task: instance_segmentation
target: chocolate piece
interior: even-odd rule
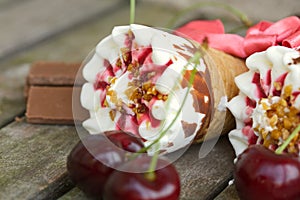
[[[50,86],[74,86],[74,82],[77,85],[81,85],[85,82],[81,74],[83,73],[78,73],[80,69],[81,63],[73,63],[55,62],[51,62],[39,61],[41,62],[37,62],[32,65],[28,76],[28,80],[27,80],[29,85]],[[75,81],[76,78],[76,83]]]
[[[31,123],[50,124],[74,124],[74,122],[81,122],[88,118],[88,111],[83,108],[80,103],[80,95],[81,87],[74,87],[73,102],[76,113],[72,107],[72,97],[73,85],[78,86],[82,85],[85,81],[80,70],[81,63],[52,62],[40,61],[32,64],[24,90],[24,95],[27,100],[27,113],[26,111],[27,122]],[[75,113],[75,118],[73,115]]]
[[[73,87],[51,87],[31,86],[29,89],[28,96],[27,109],[26,116],[29,123],[54,124],[74,124],[74,120],[77,121],[82,121],[88,118],[88,111],[81,107],[80,100],[80,87],[74,87],[74,97],[73,99],[74,107],[76,107],[76,117],[77,118],[73,119],[72,106],[72,97]]]

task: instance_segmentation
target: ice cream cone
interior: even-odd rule
[[[211,48],[209,48],[204,51],[204,60],[206,64],[209,76],[206,76],[206,80],[210,89],[212,100],[211,104],[212,108],[211,110],[210,117],[203,127],[199,130],[196,137],[194,141],[199,143],[205,139],[210,139],[218,135],[222,134],[227,133],[235,127],[234,119],[230,112],[226,108],[226,103],[233,97],[238,94],[239,91],[234,82],[234,78],[247,70],[244,60],[235,57],[218,50]]]
[[[198,44],[184,38],[156,29],[139,25],[114,27],[111,35],[102,40],[97,46],[95,52],[83,69],[83,75],[88,82],[83,87],[81,97],[82,106],[90,111],[90,118],[82,124],[91,134],[97,134],[109,130],[120,129],[131,132],[136,135],[143,138],[146,146],[151,144],[159,137],[159,152],[172,152],[184,147],[193,142],[202,142],[207,134],[210,138],[222,133],[228,132],[234,125],[233,119],[227,110],[225,105],[228,99],[237,94],[238,90],[234,84],[234,77],[246,70],[244,61],[221,52],[210,48],[201,48]],[[197,51],[203,56],[195,63],[190,61]],[[196,76],[190,88],[191,76],[196,69]],[[149,149],[150,153],[157,149]]]

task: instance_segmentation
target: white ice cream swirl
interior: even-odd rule
[[[290,134],[300,122],[300,54],[297,50],[280,46],[273,46],[263,52],[255,53],[247,58],[246,63],[249,71],[240,75],[235,78],[235,82],[240,90],[239,95],[235,97],[228,103],[228,107],[236,119],[236,129],[229,132],[229,138],[234,148],[237,156],[243,152],[250,144],[261,144],[273,150],[283,143]],[[290,153],[294,153],[299,154],[300,144],[300,136],[297,136],[289,146],[286,151]]]
[[[84,108],[88,109],[91,117],[82,124],[88,130],[90,134],[96,134],[110,130],[122,130],[131,132],[144,140],[146,146],[150,144],[172,123],[173,125],[167,130],[165,134],[160,140],[158,145],[161,152],[171,152],[183,147],[192,142],[201,126],[205,113],[200,113],[197,108],[197,102],[194,101],[193,90],[193,86],[189,91],[186,84],[182,84],[185,80],[183,72],[193,70],[194,64],[188,64],[188,58],[193,56],[195,46],[190,42],[182,38],[157,29],[133,24],[129,26],[120,26],[114,28],[111,35],[99,42],[92,57],[86,64],[83,69],[83,76],[88,82],[84,84],[81,94],[81,102]],[[200,62],[202,66],[195,66],[200,71],[205,69],[204,62]],[[183,101],[185,94],[188,94],[185,103]],[[180,113],[174,123],[173,122],[178,112]],[[179,107],[184,103],[181,111]],[[150,153],[154,150],[149,149]]]

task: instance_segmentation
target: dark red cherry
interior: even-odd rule
[[[72,150],[68,156],[67,161],[67,169],[71,180],[85,193],[89,196],[100,199],[103,191],[103,188],[110,174],[119,166],[123,163],[127,161],[125,154],[127,151],[122,150],[122,148],[129,151],[136,151],[140,150],[143,146],[143,142],[129,133],[126,133],[122,131],[111,131],[103,133],[108,136],[106,137],[102,134],[90,135],[80,141]],[[110,140],[108,139],[113,138]]]
[[[271,200],[300,200],[300,158],[289,154],[277,154],[270,150],[260,145],[254,145],[246,149],[242,154],[238,156],[234,171],[234,181],[239,197],[243,200],[252,200],[256,199]]]
[[[105,134],[108,138],[111,141],[116,145],[126,151],[131,152],[137,152],[143,148],[143,144],[140,138],[137,137],[130,133],[121,131],[107,131],[109,132],[105,132]]]
[[[175,168],[172,164],[165,160],[159,158],[154,173],[154,177],[150,178],[148,173],[145,172],[149,169],[150,163],[152,158],[147,156],[141,156],[127,163],[122,167],[120,171],[114,171],[109,178],[106,184],[104,191],[104,196],[103,196],[105,200],[120,200],[118,199],[127,200],[175,200],[179,199],[180,189],[180,180],[177,172]]]

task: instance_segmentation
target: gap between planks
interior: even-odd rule
[[[0,191],[0,199],[47,199],[58,196],[59,192],[65,192],[72,187],[66,180],[66,171],[65,166],[66,160],[66,156],[79,139],[75,128],[72,126],[35,125],[29,124],[23,121],[17,121],[19,122],[14,122],[0,130]],[[58,191],[55,193],[51,193],[54,191]]]

